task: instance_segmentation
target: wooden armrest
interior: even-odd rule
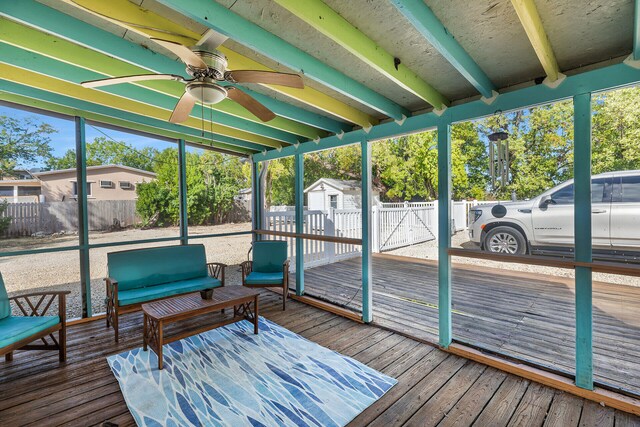
[[[227,265],[223,263],[213,262],[209,262],[211,263],[207,263],[208,272],[210,277],[216,278],[221,281],[221,285],[225,287],[225,272]]]
[[[24,316],[45,316],[56,297],[59,301],[58,308],[58,313],[63,323],[66,319],[66,296],[72,292],[69,291],[48,291],[44,292],[32,293],[17,295],[9,298],[9,301],[13,301],[20,310]],[[36,297],[41,297],[34,301],[30,299]]]
[[[284,261],[283,265],[283,269],[286,273],[289,269],[290,263],[290,260],[288,259]]]
[[[113,285],[117,286],[118,282],[117,280],[111,277],[107,277],[103,280],[109,285]]]
[[[71,293],[70,291],[48,291],[44,292],[32,293],[16,295],[12,297],[9,298],[9,300],[14,300],[21,298],[25,298],[39,296],[65,296]]]
[[[243,280],[252,270],[252,261],[245,261],[240,264],[240,265],[242,269],[242,274]]]

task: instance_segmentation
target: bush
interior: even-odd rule
[[[5,200],[3,203],[0,203],[0,235],[3,235],[8,229],[11,223],[12,219],[13,218],[9,216],[5,216],[5,214],[8,208],[8,201]]]

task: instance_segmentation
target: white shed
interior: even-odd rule
[[[319,210],[326,211],[330,209],[361,209],[361,182],[356,180],[341,180],[326,178],[321,178],[303,191],[307,194],[307,205],[309,210]],[[372,189],[372,198],[377,197],[379,193]]]

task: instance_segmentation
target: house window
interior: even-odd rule
[[[109,180],[100,180],[100,188],[113,188],[113,182]]]
[[[72,182],[72,187],[73,187],[72,191],[73,193],[73,197],[77,197],[78,193],[78,189],[77,182]],[[92,195],[92,184],[91,182],[87,182],[87,197],[91,197]]]
[[[38,196],[42,193],[40,187],[18,187],[18,196]]]
[[[330,202],[330,208],[335,209],[339,208],[338,207],[338,196],[336,195],[331,195],[329,196]]]
[[[9,186],[2,186],[4,187],[0,187],[0,197],[12,197],[13,195],[13,187]]]
[[[132,186],[131,182],[127,181],[120,181],[119,184],[121,189],[131,189],[132,187]]]

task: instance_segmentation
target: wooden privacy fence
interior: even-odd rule
[[[9,203],[3,215],[11,217],[12,221],[4,237],[15,237],[30,236],[37,233],[51,234],[61,232],[74,232],[78,230],[78,208],[76,202],[47,202],[45,203]],[[140,223],[140,218],[136,212],[136,200],[109,200],[107,201],[88,201],[88,209],[89,231],[96,231],[107,230],[114,225],[125,227]]]

